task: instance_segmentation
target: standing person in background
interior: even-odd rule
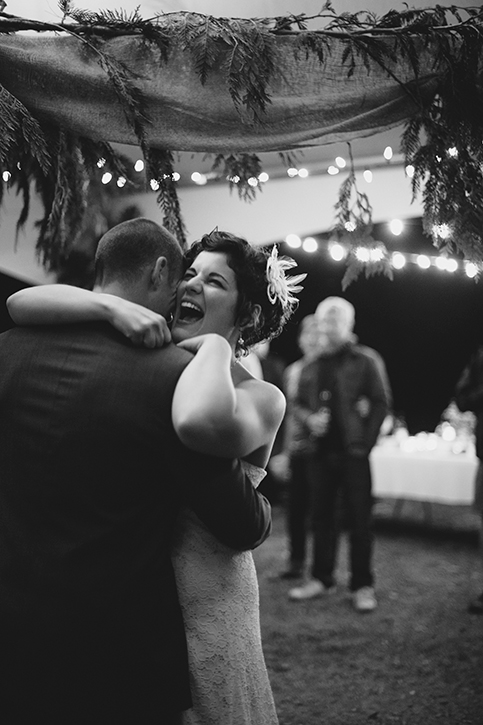
[[[287,402],[287,410],[284,422],[284,450],[277,458],[277,466],[281,476],[288,482],[287,525],[289,539],[290,555],[288,567],[278,575],[284,579],[297,578],[303,575],[306,556],[307,518],[309,511],[309,485],[307,473],[307,455],[314,450],[314,444],[305,428],[295,417],[293,409],[297,394],[300,375],[304,366],[316,358],[321,351],[321,335],[318,321],[315,315],[311,314],[303,318],[299,327],[298,344],[303,356],[287,367],[284,376],[284,390]]]
[[[340,524],[337,512],[339,498],[343,496],[349,532],[350,568],[350,588],[355,609],[360,612],[369,612],[377,606],[372,568],[372,484],[369,455],[377,440],[381,425],[391,406],[391,391],[384,363],[380,355],[373,349],[358,344],[353,332],[355,313],[353,305],[341,297],[328,297],[319,304],[315,313],[326,341],[323,353],[302,369],[298,390],[296,412],[299,421],[315,444],[315,451],[310,457],[308,468],[312,496],[313,558],[311,578],[300,587],[290,590],[290,599],[301,600],[315,597],[334,590],[334,573]]]
[[[476,414],[476,426],[475,430],[476,444],[476,454],[479,460],[475,483],[475,492],[474,507],[481,518],[480,539],[480,550],[483,555],[483,346],[480,346],[471,358],[457,383],[455,391],[455,402],[461,412],[471,411]],[[469,603],[468,608],[469,613],[483,614],[483,591]]]

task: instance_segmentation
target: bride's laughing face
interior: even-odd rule
[[[236,307],[238,299],[237,282],[235,272],[228,264],[226,254],[219,252],[201,251],[187,270],[178,286],[176,310],[171,334],[175,343],[201,334],[214,333],[221,335],[234,345],[239,335],[239,328],[236,322]]]

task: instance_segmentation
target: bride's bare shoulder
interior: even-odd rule
[[[250,391],[251,397],[259,403],[260,407],[266,408],[270,408],[276,417],[284,415],[286,402],[284,394],[278,387],[269,382],[259,379],[243,366],[242,362],[236,364],[233,373],[233,379],[235,387],[242,387]]]

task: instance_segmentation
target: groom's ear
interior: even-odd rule
[[[162,256],[158,257],[152,269],[151,276],[151,283],[154,288],[159,288],[159,286],[165,284],[168,278],[168,263],[166,257]]]

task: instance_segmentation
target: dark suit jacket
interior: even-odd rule
[[[192,356],[173,345],[158,350],[138,349],[106,324],[14,329],[0,336],[0,662],[8,672],[0,681],[1,703],[8,696],[16,714],[8,723],[42,721],[67,725],[93,723],[159,723],[160,712],[184,709],[190,705],[184,632],[169,553],[172,529],[181,504],[190,506],[224,543],[238,549],[255,548],[270,531],[270,506],[243,476],[238,463],[191,453],[178,441],[171,423],[171,402],[177,379]]]
[[[349,343],[333,356],[333,380],[329,381],[323,379],[323,356],[306,364],[301,371],[296,399],[296,414],[299,421],[303,426],[308,415],[318,410],[321,406],[320,393],[325,388],[332,387],[331,410],[340,432],[344,451],[349,455],[356,454],[368,456],[376,443],[382,423],[389,412],[392,404],[392,394],[384,361],[377,351],[364,345]],[[367,398],[369,402],[369,410],[367,416],[361,416],[357,408],[357,401],[361,398]]]

